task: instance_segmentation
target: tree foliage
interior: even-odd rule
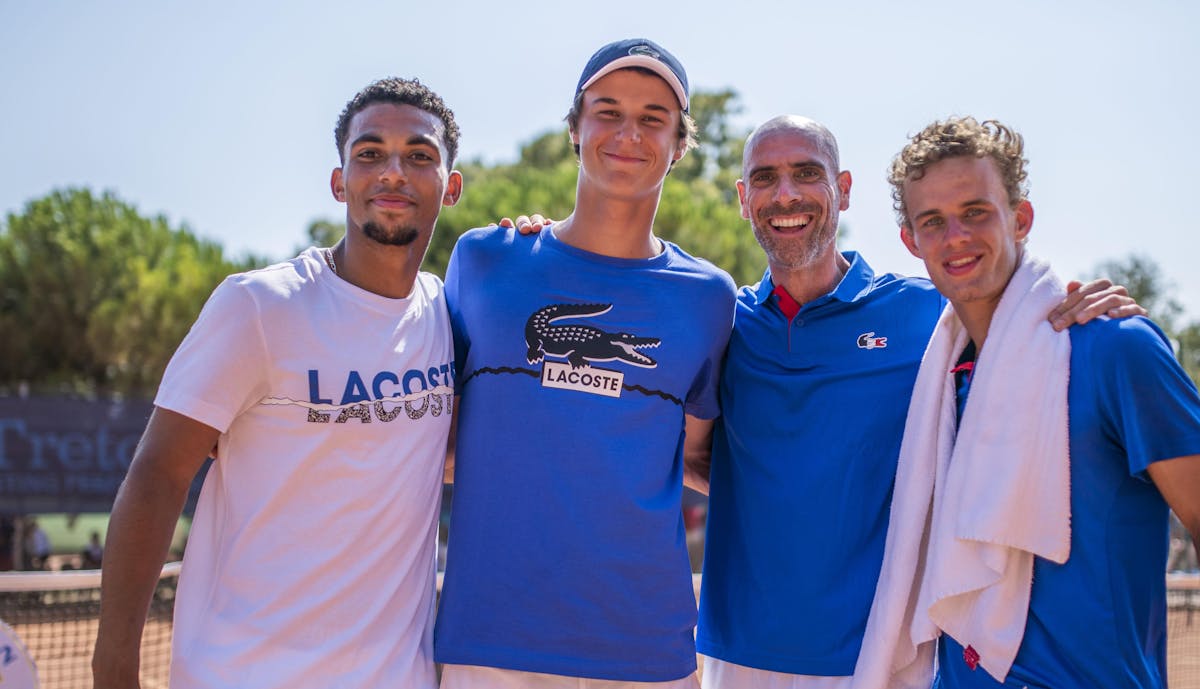
[[[226,275],[247,268],[256,261],[228,262],[219,244],[199,239],[185,228],[171,228],[164,217],[147,218],[109,192],[98,196],[86,189],[66,189],[29,202],[22,213],[8,215],[0,231],[0,353],[0,388],[10,389],[25,384],[37,389],[66,390],[81,394],[152,393],[170,357],[189,328],[210,292]]]
[[[1124,285],[1132,297],[1149,312],[1149,317],[1155,321],[1172,340],[1178,358],[1191,379],[1200,385],[1200,322],[1180,323],[1184,309],[1174,295],[1175,286],[1163,273],[1157,262],[1145,255],[1132,254],[1122,259],[1102,262],[1094,269],[1097,275],[1109,278],[1116,284]]]

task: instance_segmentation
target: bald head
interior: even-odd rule
[[[784,274],[804,276],[791,286],[806,294],[799,283],[813,281],[819,286],[817,297],[840,275],[839,266],[842,259],[835,246],[840,212],[848,208],[852,180],[849,171],[840,171],[837,144],[831,132],[821,124],[805,117],[787,115],[774,118],[759,126],[748,138],[743,155],[743,177],[737,183],[743,217],[749,220],[774,276],[785,280]]]
[[[814,143],[828,158],[834,170],[840,170],[840,158],[836,138],[824,125],[812,119],[798,115],[782,115],[771,119],[756,128],[747,139],[743,154],[743,177],[748,176],[749,171],[753,169],[756,149],[763,141],[779,134],[800,134]]]

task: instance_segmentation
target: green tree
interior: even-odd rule
[[[1111,279],[1114,283],[1124,285],[1132,297],[1149,312],[1150,316],[1173,341],[1177,357],[1192,380],[1200,386],[1200,322],[1191,322],[1181,326],[1179,322],[1183,313],[1183,307],[1174,295],[1175,286],[1165,275],[1156,261],[1147,256],[1134,254],[1122,259],[1102,262],[1095,269],[1095,274]]]
[[[308,240],[306,246],[330,247],[337,243],[345,234],[345,222],[338,222],[326,219],[318,219],[311,222],[307,230]],[[294,253],[298,253],[306,247],[301,247]]]
[[[1182,306],[1173,295],[1175,286],[1163,273],[1158,263],[1148,256],[1132,254],[1123,259],[1104,261],[1094,269],[1097,275],[1109,278],[1116,284],[1124,285],[1130,294],[1168,334],[1174,334],[1176,322],[1183,312]]]
[[[196,238],[187,228],[172,229],[164,217],[147,218],[109,192],[97,196],[86,189],[67,189],[29,202],[21,214],[9,214],[0,230],[0,330],[0,389],[25,384],[37,390],[67,390],[83,394],[152,393],[170,356],[191,325],[212,288],[229,273],[247,268],[258,260],[226,261],[219,245]]]

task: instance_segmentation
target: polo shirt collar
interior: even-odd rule
[[[849,303],[857,301],[866,296],[872,290],[875,274],[872,268],[858,252],[852,251],[846,251],[841,254],[849,261],[850,265],[847,271],[833,291],[824,297],[815,301],[819,302],[831,299]],[[763,305],[772,297],[775,287],[768,266],[762,279],[755,289],[756,305]]]

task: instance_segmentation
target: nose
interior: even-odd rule
[[[803,192],[801,186],[792,179],[790,175],[782,175],[778,184],[775,189],[774,200],[777,203],[785,206],[803,197]]]
[[[964,223],[955,217],[949,217],[946,222],[944,237],[945,241],[950,242],[960,242],[964,241],[970,237],[970,232]]]
[[[631,119],[626,119],[622,124],[619,131],[621,137],[635,143],[641,141],[642,137],[641,130],[637,122]]]
[[[380,167],[380,181],[389,184],[397,184],[401,183],[405,180],[406,176],[401,156],[397,155],[388,156],[386,162]]]

